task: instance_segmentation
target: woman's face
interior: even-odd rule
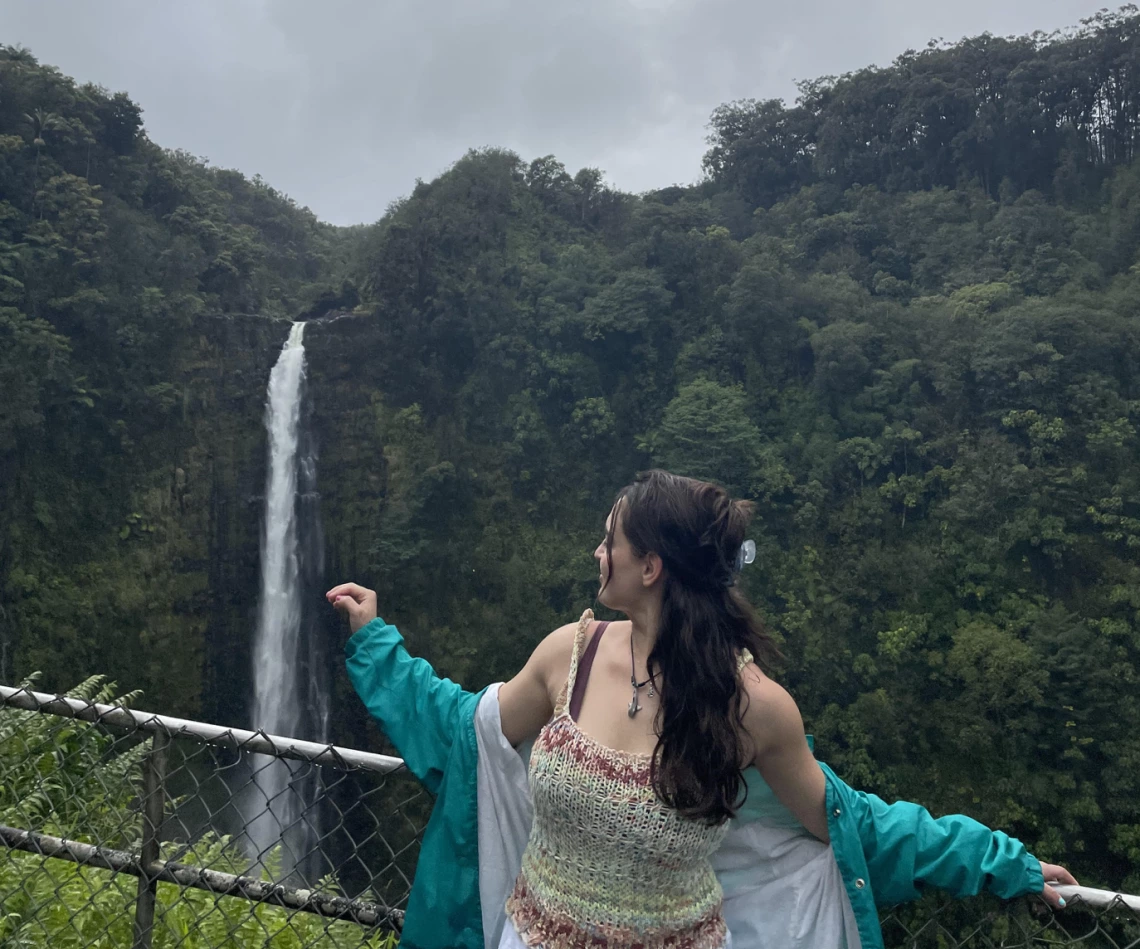
[[[624,612],[645,593],[641,577],[643,558],[637,557],[624,532],[619,505],[612,510],[607,518],[602,541],[595,550],[594,555],[599,564],[599,602],[608,608]],[[605,538],[613,525],[612,549],[607,552]]]

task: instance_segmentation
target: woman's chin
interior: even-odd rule
[[[613,609],[615,608],[603,586],[599,591],[596,599],[599,604],[609,609]]]

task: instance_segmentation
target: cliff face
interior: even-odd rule
[[[345,295],[337,292],[348,239],[261,182],[158,147],[146,137],[140,108],[126,96],[71,80],[20,47],[0,46],[0,446],[0,679],[11,681],[41,670],[43,687],[68,688],[92,673],[112,674],[124,689],[143,688],[152,707],[190,713],[202,708],[203,684],[219,712],[237,704],[246,663],[248,615],[256,596],[258,504],[265,455],[260,423],[267,374],[289,317]]]
[[[288,332],[288,325],[261,320],[229,320],[219,337],[199,338],[197,361],[187,368],[189,385],[198,398],[187,418],[182,452],[188,485],[196,480],[187,502],[193,553],[179,570],[184,584],[196,591],[186,604],[187,621],[194,624],[198,647],[197,663],[187,663],[187,680],[197,671],[201,682],[196,711],[211,721],[246,723],[250,692],[251,644],[256,617],[267,451],[264,417],[268,376]]]
[[[22,566],[18,551],[9,579],[16,616],[11,680],[41,670],[43,687],[62,690],[95,671],[114,677],[124,689],[144,689],[143,706],[175,714],[208,713],[239,722],[248,680],[250,619],[256,606],[261,498],[265,469],[264,404],[266,379],[287,329],[280,323],[261,319],[227,318],[202,321],[201,331],[182,337],[168,383],[172,405],[147,434],[105,463],[119,472],[118,484],[103,485],[88,471],[54,469],[59,491],[76,498],[76,507],[87,510],[71,544],[40,547],[54,554],[55,565],[34,573]],[[64,597],[59,616],[44,616],[41,607],[54,605],[41,588],[53,583]],[[18,536],[27,536],[36,526],[17,524]],[[67,534],[52,525],[55,538]]]
[[[355,699],[343,670],[343,645],[349,634],[346,622],[325,605],[323,591],[337,582],[353,581],[375,586],[373,547],[381,527],[387,496],[387,472],[382,429],[383,405],[373,370],[377,334],[373,320],[333,313],[306,328],[308,426],[317,449],[316,481],[323,532],[323,567],[324,589],[307,591],[306,629],[317,640],[316,657],[324,656],[326,681],[331,683],[331,735],[337,740],[362,747],[379,739],[359,701]],[[384,610],[382,602],[380,615],[393,616]]]
[[[40,671],[40,688],[63,690],[95,671],[118,681],[123,690],[143,690],[142,708],[248,726],[252,646],[256,617],[266,464],[265,404],[268,376],[288,332],[289,322],[244,316],[202,318],[191,331],[171,335],[162,416],[131,422],[143,435],[99,457],[67,454],[48,444],[24,467],[15,495],[32,501],[9,508],[13,538],[24,543],[7,571],[7,682]],[[478,630],[478,614],[455,622],[455,597],[479,594],[464,577],[448,576],[457,547],[482,531],[471,515],[469,462],[443,459],[439,439],[414,407],[390,408],[382,392],[383,334],[379,318],[333,313],[311,323],[306,332],[306,427],[316,447],[324,586],[349,578],[380,587],[386,616],[411,622],[410,639],[452,671],[487,679],[485,665],[460,637]],[[340,656],[348,629],[322,601],[323,588],[306,590],[306,634],[316,640],[333,688],[334,732],[341,740],[364,741],[364,719],[342,673]],[[50,473],[54,494],[77,512],[81,521],[72,525],[35,520],[38,473]],[[397,478],[393,497],[390,476],[393,461]],[[438,581],[442,593],[432,597],[429,587]]]
[[[384,400],[376,373],[375,354],[380,341],[374,319],[334,314],[308,327],[306,341],[311,428],[319,454],[317,481],[326,541],[325,572],[330,581],[358,578],[364,581],[386,496],[387,467],[383,441]]]
[[[202,320],[198,331],[183,336],[167,382],[176,404],[150,433],[111,462],[130,483],[125,490],[97,491],[81,472],[56,471],[64,490],[79,492],[90,510],[84,537],[59,554],[58,574],[99,579],[89,596],[90,609],[73,613],[48,635],[20,635],[20,628],[9,629],[9,681],[39,670],[45,689],[65,689],[95,670],[117,679],[124,689],[143,689],[145,707],[180,715],[199,714],[220,722],[246,724],[250,685],[251,643],[256,617],[266,464],[265,404],[267,379],[288,331],[289,323],[246,316]],[[341,320],[333,324],[312,324],[306,338],[308,373],[305,408],[319,455],[316,475],[324,531],[326,577],[366,577],[371,539],[383,503],[385,462],[377,430],[376,394],[361,363],[362,321]],[[344,639],[341,626],[320,600],[306,623],[323,636]],[[29,593],[40,585],[16,563],[16,580]]]

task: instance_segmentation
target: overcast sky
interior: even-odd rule
[[[633,192],[698,178],[709,113],[720,103],[737,98],[795,97],[795,81],[891,61],[898,53],[937,37],[953,40],[987,31],[1004,36],[1073,25],[1103,6],[1090,0],[588,0],[75,0],[0,0],[0,42],[27,45],[39,59],[79,79],[129,93],[142,107],[151,140],[263,178],[337,225],[372,222],[419,178],[431,179],[472,146],[508,146],[526,159],[554,153],[572,172],[585,165],[603,168],[610,183]]]

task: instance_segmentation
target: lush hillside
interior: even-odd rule
[[[341,268],[338,235],[264,184],[158,147],[146,138],[139,109],[127,96],[75,83],[20,48],[0,47],[0,409],[0,679],[9,680],[31,668],[43,669],[60,685],[83,669],[104,668],[166,692],[175,707],[197,702],[210,595],[205,561],[220,548],[206,542],[211,485],[238,480],[259,491],[253,476],[263,452],[255,434],[267,366],[278,330],[249,316],[283,319],[305,309]],[[245,530],[256,539],[256,515]],[[235,409],[243,422],[230,425]]]
[[[346,313],[308,331],[329,576],[377,584],[384,616],[407,628],[412,645],[472,687],[512,673],[541,635],[591,603],[595,572],[590,558],[614,489],[651,463],[720,480],[757,500],[759,558],[744,580],[785,643],[785,680],[799,699],[821,755],[857,786],[972,814],[1015,831],[1044,857],[1065,857],[1091,881],[1140,888],[1140,251],[1140,166],[1132,164],[1140,123],[1140,16],[1129,7],[1068,34],[1007,40],[984,37],[904,55],[889,67],[805,85],[800,103],[732,103],[715,112],[704,183],[636,197],[612,192],[597,173],[493,150],[470,153],[362,234],[333,235],[261,185],[163,153],[144,139],[129,101],[81,89],[11,49],[3,65],[0,173],[9,246],[0,376],[4,454],[3,617],[10,677],[42,667],[62,681],[105,670],[177,709],[238,710],[255,584],[260,392],[285,328],[243,315]],[[90,148],[33,127],[36,107],[90,130]],[[340,728],[363,741],[361,714],[340,683]],[[126,148],[112,117],[133,114]]]

